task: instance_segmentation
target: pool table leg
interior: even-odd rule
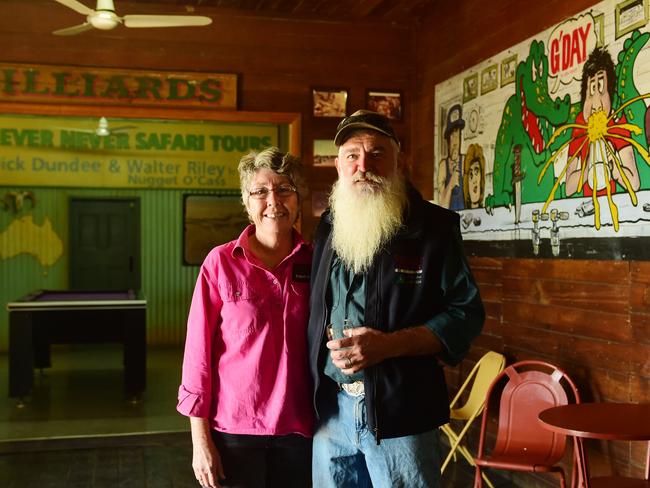
[[[146,384],[146,309],[130,309],[125,311],[123,324],[124,330],[124,381],[126,393],[130,395],[138,396],[145,390]]]
[[[34,381],[33,363],[34,359],[33,354],[32,340],[33,330],[33,317],[31,312],[12,312],[9,313],[9,397],[17,397],[21,398],[26,396],[31,392]]]

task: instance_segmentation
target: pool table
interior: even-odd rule
[[[9,315],[9,396],[22,398],[30,393],[34,383],[34,368],[51,367],[50,344],[93,343],[119,343],[123,344],[124,382],[126,394],[138,396],[144,391],[146,384],[146,301],[140,293],[132,291],[46,291],[40,290],[7,304]]]

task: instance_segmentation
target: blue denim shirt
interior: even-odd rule
[[[366,274],[356,274],[347,268],[339,258],[335,255],[332,262],[328,291],[328,313],[329,317],[328,324],[336,324],[340,326],[346,322],[351,327],[364,325],[365,298],[366,288]],[[338,383],[349,383],[363,379],[363,371],[358,372],[352,375],[346,375],[337,367],[333,363],[331,357],[328,353],[325,365],[325,374]]]

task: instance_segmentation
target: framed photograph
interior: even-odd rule
[[[332,139],[313,140],[313,165],[317,167],[320,166],[326,166],[335,167],[335,160],[338,154],[338,149]]]
[[[615,10],[615,38],[617,39],[638,28],[645,26],[648,20],[648,0],[626,0],[616,5]]]
[[[366,108],[384,115],[390,119],[401,120],[402,116],[402,97],[401,92],[397,91],[379,90],[368,90],[366,96]]]
[[[494,90],[498,87],[498,64],[495,63],[483,69],[481,73],[481,95],[488,93]]]
[[[463,83],[463,103],[472,100],[478,96],[478,86],[479,82],[478,77],[478,73],[474,73],[464,78]]]
[[[204,194],[185,194],[183,202],[183,261],[185,265],[200,265],[213,247],[237,239],[249,222],[248,217],[244,210],[240,196],[233,194],[226,195]]]
[[[515,54],[506,58],[501,61],[501,82],[500,86],[503,87],[509,84],[514,82],[516,77],[517,59],[517,54]]]
[[[604,47],[604,14],[600,13],[602,14],[596,15],[592,15],[594,23],[594,31],[597,38],[596,47]]]
[[[331,88],[314,88],[312,92],[313,94],[313,115],[316,117],[344,117],[347,115],[348,93],[347,89]]]

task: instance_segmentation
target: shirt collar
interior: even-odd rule
[[[250,237],[255,231],[255,224],[249,224],[242,232],[236,241],[231,254],[233,258],[244,257],[247,253],[251,253],[249,241]],[[292,232],[294,247],[287,257],[287,258],[299,252],[304,247],[308,245],[301,235],[293,228]]]

